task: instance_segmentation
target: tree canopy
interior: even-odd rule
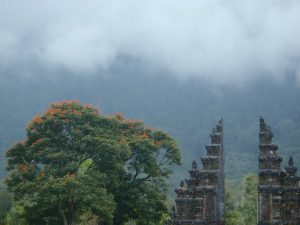
[[[82,104],[76,101],[66,101],[52,104],[44,114],[38,115],[31,121],[26,130],[26,139],[18,143],[7,151],[9,177],[7,181],[8,187],[14,194],[15,200],[24,207],[24,216],[31,225],[56,224],[72,225],[82,216],[88,213],[91,217],[95,215],[99,224],[116,224],[121,225],[130,220],[140,225],[147,224],[158,224],[161,217],[166,210],[166,186],[165,179],[172,173],[171,169],[172,165],[180,164],[179,148],[174,140],[164,132],[145,127],[142,121],[124,119],[121,114],[110,116],[101,115],[95,107]]]

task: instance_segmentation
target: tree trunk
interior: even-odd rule
[[[67,218],[64,212],[60,211],[61,214],[63,218],[64,224],[65,225],[69,225]]]
[[[75,206],[73,202],[70,202],[69,205],[69,225],[73,225],[74,221],[74,217],[75,213],[74,210]]]

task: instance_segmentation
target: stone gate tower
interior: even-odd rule
[[[190,178],[180,182],[180,187],[175,190],[177,195],[176,200],[176,207],[173,207],[169,224],[174,225],[225,225],[224,210],[224,158],[223,135],[223,121],[222,119],[212,131],[211,136],[211,143],[206,146],[207,155],[201,158],[203,166],[202,170],[197,168],[197,162],[193,160],[191,170],[189,170]],[[300,178],[296,175],[297,169],[294,165],[294,159],[290,157],[288,165],[284,170],[281,166],[282,158],[277,154],[278,146],[272,143],[273,134],[270,126],[266,124],[263,118],[260,118],[259,141],[259,165],[258,204],[258,225],[300,225]]]
[[[223,121],[221,119],[210,135],[211,143],[206,146],[207,155],[201,158],[203,166],[199,171],[196,160],[192,162],[192,168],[189,172],[190,178],[180,182],[180,187],[175,190],[177,196],[175,201],[177,207],[173,207],[171,217],[170,224],[175,225],[225,225],[224,210],[225,197],[224,184],[224,158],[223,135]]]
[[[297,169],[294,164],[292,156],[289,161],[289,165],[282,171],[281,166],[282,158],[277,154],[278,146],[272,143],[273,134],[270,127],[265,122],[263,118],[260,118],[259,147],[259,174],[258,197],[258,225],[300,225],[300,189],[298,183],[300,178],[296,176]]]

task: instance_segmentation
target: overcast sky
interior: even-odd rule
[[[93,73],[100,69],[105,70],[112,64],[118,55],[128,55],[138,59],[151,66],[168,70],[177,77],[184,77],[197,76],[220,83],[227,82],[245,82],[258,76],[271,76],[279,80],[284,79],[287,73],[294,74],[300,82],[300,0],[294,0],[160,0],[50,0],[0,0],[0,69],[15,68],[37,64],[49,69],[63,67],[75,74],[83,76]]]

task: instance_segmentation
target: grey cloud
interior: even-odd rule
[[[7,67],[16,66],[33,57],[40,63],[48,67],[62,66],[79,75],[85,75],[110,66],[119,54],[123,54],[138,58],[148,64],[169,70],[175,75],[182,78],[196,76],[219,83],[234,82],[245,82],[263,74],[267,74],[279,80],[284,78],[286,72],[293,73],[300,79],[300,1],[225,0],[210,1],[206,0],[191,0],[185,1],[163,0],[112,0],[108,1],[98,0],[47,1],[31,0],[24,1],[14,0],[1,0],[3,5],[0,9],[0,67]]]

